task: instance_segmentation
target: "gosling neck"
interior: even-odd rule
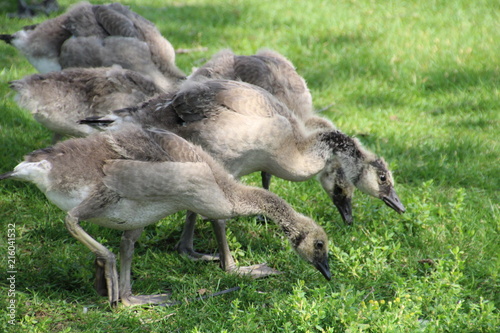
[[[306,234],[303,230],[305,229],[307,223],[312,223],[311,220],[298,213],[284,200],[273,193],[263,189],[253,187],[245,189],[240,193],[238,202],[235,206],[235,213],[241,215],[254,215],[261,214],[270,218],[280,227],[289,239],[294,247],[297,247],[300,242],[305,238]]]
[[[367,152],[362,147],[358,140],[353,138],[338,130],[333,130],[326,132],[320,133],[318,139],[330,153],[330,158],[337,157],[348,180],[354,183],[356,183],[363,171],[363,167]]]

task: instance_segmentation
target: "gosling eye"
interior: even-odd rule
[[[381,182],[385,182],[387,179],[386,175],[385,174],[381,174],[379,177],[379,178]]]
[[[320,250],[322,250],[324,246],[324,242],[322,241],[316,241],[314,245],[315,247],[315,249]]]

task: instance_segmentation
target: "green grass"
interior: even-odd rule
[[[399,216],[378,200],[357,192],[354,201],[354,226],[346,227],[315,179],[300,184],[273,179],[272,190],[324,226],[331,239],[330,263],[334,278],[327,283],[316,270],[299,260],[274,224],[260,225],[251,218],[239,218],[230,222],[230,244],[240,265],[266,262],[285,273],[259,281],[223,273],[215,263],[192,262],[176,254],[173,248],[182,228],[183,214],[179,213],[148,228],[138,243],[133,269],[135,293],[155,293],[170,290],[174,301],[194,297],[205,288],[210,293],[240,285],[241,290],[227,295],[168,308],[156,307],[110,309],[105,298],[97,296],[92,286],[93,256],[85,247],[70,237],[63,224],[64,213],[52,206],[34,186],[7,180],[0,185],[0,254],[0,330],[15,332],[440,332],[500,332],[499,244],[500,198],[500,57],[499,2],[494,0],[352,1],[271,1],[145,0],[123,2],[155,23],[176,48],[208,47],[207,51],[178,55],[177,64],[188,73],[222,48],[231,48],[238,54],[251,54],[266,46],[287,55],[308,82],[317,109],[333,104],[324,114],[346,133],[358,136],[366,146],[387,159],[394,173],[397,191],[408,212]],[[0,172],[10,171],[29,151],[50,145],[51,134],[16,106],[7,82],[36,72],[14,49],[0,44],[0,151]],[[8,224],[16,224],[16,325],[7,323],[7,256]],[[14,4],[1,4],[0,31],[6,33],[45,19],[26,20],[8,19],[6,13],[16,10]],[[83,226],[116,253],[119,245],[119,233],[87,224]],[[198,250],[210,251],[216,248],[209,224],[200,222],[195,243]],[[246,183],[259,184],[257,175],[244,178]],[[70,1],[58,1],[66,7]]]

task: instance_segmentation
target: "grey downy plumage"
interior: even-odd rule
[[[293,181],[304,181],[323,171],[333,156],[337,158],[347,179],[365,193],[399,204],[399,199],[394,190],[392,176],[384,160],[363,148],[359,141],[346,135],[338,130],[327,131],[307,128],[287,107],[268,92],[256,86],[238,81],[222,80],[190,81],[185,82],[178,93],[165,95],[149,101],[138,107],[118,110],[100,120],[92,119],[92,123],[104,122],[107,126],[119,128],[125,122],[132,121],[147,126],[155,126],[170,130],[192,142],[201,146],[224,166],[233,176],[238,177],[257,171],[264,171],[281,178]],[[218,236],[221,253],[221,263],[224,269],[231,271],[245,272],[243,267],[236,267],[229,250],[225,238],[223,221],[217,221],[213,224],[222,236]],[[180,242],[183,251],[198,256],[192,248],[192,231],[195,220],[188,215],[185,231]],[[249,274],[258,275],[258,270],[251,266]]]
[[[74,68],[42,74],[34,74],[19,80],[11,81],[9,86],[17,93],[15,100],[20,107],[29,110],[36,120],[55,133],[54,142],[63,135],[81,137],[97,131],[96,129],[90,126],[78,124],[78,120],[83,118],[105,116],[112,110],[135,106],[148,99],[159,95],[163,91],[154,82],[137,72],[120,68],[118,65],[111,67],[89,68]]]
[[[0,35],[1,39],[17,48],[39,72],[45,73],[71,67],[107,67],[118,64],[124,68],[137,71],[147,76],[165,91],[169,91],[176,85],[178,80],[183,80],[186,75],[175,65],[175,52],[170,42],[162,36],[154,24],[119,3],[104,5],[92,5],[86,2],[80,2],[61,15],[43,22],[37,25],[27,27],[11,35],[7,34]]]
[[[327,279],[331,278],[328,262],[328,240],[324,230],[312,220],[298,213],[281,198],[265,190],[240,184],[217,162],[200,148],[170,132],[152,129],[147,130],[129,123],[118,131],[100,133],[83,138],[66,140],[49,148],[38,150],[28,155],[13,171],[0,175],[0,179],[12,178],[32,182],[44,193],[49,200],[67,213],[65,224],[70,234],[88,247],[97,256],[98,278],[97,288],[103,295],[107,294],[112,305],[116,305],[119,299],[126,305],[164,302],[166,298],[161,295],[132,296],[130,282],[130,273],[134,244],[144,227],[178,211],[189,210],[214,219],[227,218],[240,215],[265,214],[279,225],[299,255],[318,269]],[[121,257],[120,280],[117,273],[114,254],[84,231],[79,223],[82,219],[105,227],[124,231],[120,248]]]

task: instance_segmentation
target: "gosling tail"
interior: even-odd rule
[[[115,122],[115,120],[113,119],[105,118],[97,116],[93,117],[88,117],[84,119],[78,121],[79,124],[85,124],[94,127],[106,127]]]
[[[14,38],[13,35],[7,34],[0,34],[0,40],[2,40],[8,44],[11,44],[12,39]]]
[[[15,172],[11,171],[3,174],[0,174],[0,180],[11,178],[14,173]]]

